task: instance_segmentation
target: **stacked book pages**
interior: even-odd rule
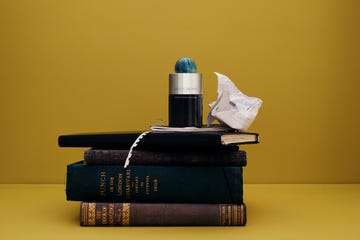
[[[59,136],[60,147],[85,147],[83,160],[68,165],[67,170],[66,192],[67,200],[80,201],[80,225],[85,226],[213,226],[225,225],[244,226],[246,222],[246,209],[243,199],[243,169],[246,165],[246,152],[239,149],[239,144],[258,143],[258,134],[254,133],[228,132],[149,132],[139,141],[136,147],[132,148],[133,143],[137,140],[142,132],[115,132],[111,133],[77,134]],[[131,149],[130,165],[123,167]]]

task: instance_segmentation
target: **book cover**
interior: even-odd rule
[[[200,165],[221,166],[246,166],[247,160],[245,151],[239,150],[237,146],[226,149],[215,151],[164,151],[136,150],[132,150],[131,163],[134,165],[165,165],[170,166],[183,165],[202,166]],[[129,150],[113,149],[90,149],[84,151],[84,163],[90,165],[99,165],[101,164],[106,165],[110,164],[120,165],[124,165],[127,155],[128,157]]]
[[[124,203],[86,202],[82,202],[80,208],[80,225],[83,226],[244,226],[246,223],[246,208],[245,204],[184,204],[168,203]]]
[[[259,142],[259,135],[256,133],[234,132],[150,132],[142,138],[138,144],[137,149],[183,149],[187,148],[192,149],[211,149],[222,148],[225,146],[244,144],[254,144]],[[58,143],[60,147],[88,147],[102,149],[129,149],[138,137],[140,136],[141,132],[113,132],[109,133],[91,133],[62,135],[58,137]]]
[[[82,161],[77,163],[69,164],[67,170],[66,194],[68,200],[80,201],[103,202],[142,202],[185,203],[242,203],[243,199],[242,168],[234,166],[230,167],[190,166],[148,166],[132,165],[127,168],[115,165],[84,165]]]

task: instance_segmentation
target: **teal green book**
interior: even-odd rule
[[[243,203],[243,190],[242,167],[236,166],[195,166],[176,166],[134,165],[126,168],[118,165],[86,165],[81,162],[69,164],[67,168],[67,175],[66,190],[67,200],[95,202],[133,202],[156,203],[233,203],[231,204]]]

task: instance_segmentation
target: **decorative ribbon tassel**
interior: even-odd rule
[[[124,166],[124,168],[127,168],[128,164],[129,166],[130,160],[130,159],[132,155],[133,148],[135,148],[143,137],[151,131],[146,131],[139,135],[132,145],[127,156]]]

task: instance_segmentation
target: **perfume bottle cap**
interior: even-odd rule
[[[195,61],[187,57],[182,58],[178,59],[175,65],[175,73],[169,75],[169,94],[202,94],[202,75],[196,72],[197,67],[196,66]]]
[[[178,59],[175,65],[175,72],[178,73],[196,73],[197,68],[195,62],[195,61],[190,58],[186,57],[184,57],[179,59]]]

